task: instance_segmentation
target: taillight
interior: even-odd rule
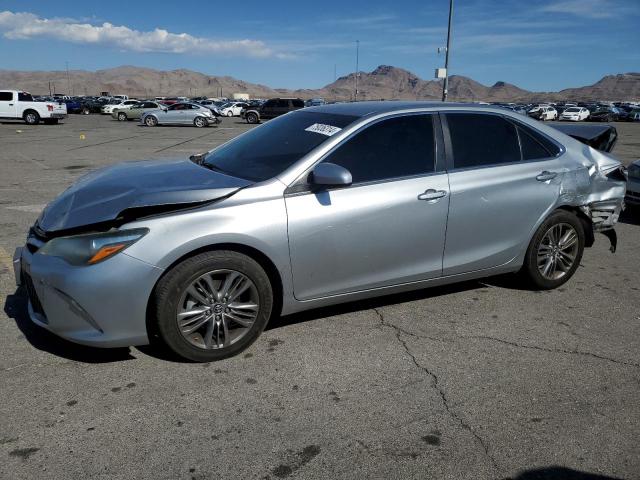
[[[52,112],[54,110],[54,106],[52,105],[47,105],[47,108],[49,112]]]

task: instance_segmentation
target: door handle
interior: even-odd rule
[[[419,194],[417,198],[420,200],[430,201],[434,201],[439,199],[443,197],[447,194],[447,192],[443,190],[427,189],[426,191],[421,194]]]
[[[559,174],[556,172],[544,171],[537,175],[535,179],[542,182],[550,180],[556,177]]]
[[[7,104],[10,106],[11,106],[15,105],[12,103]]]

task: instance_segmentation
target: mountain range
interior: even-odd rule
[[[279,89],[243,81],[227,76],[212,76],[184,69],[163,71],[132,66],[122,66],[93,72],[81,70],[61,71],[20,71],[0,70],[0,89],[12,88],[29,91],[35,94],[49,94],[51,84],[52,92],[80,95],[96,95],[106,90],[112,94],[126,94],[133,97],[172,96],[230,96],[234,93],[247,93],[253,98],[271,98],[281,96],[292,96],[304,98],[322,97],[328,100],[353,100],[356,77],[354,73],[342,77],[320,89]],[[456,101],[484,101],[529,102],[563,100],[640,100],[640,72],[605,76],[593,85],[565,89],[557,92],[532,92],[502,81],[488,87],[466,76],[452,75],[449,79],[449,99]],[[358,72],[358,100],[387,99],[440,100],[442,93],[442,80],[424,80],[406,69],[385,65],[381,65],[370,72]]]

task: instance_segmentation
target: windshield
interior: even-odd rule
[[[572,108],[568,108],[564,111],[569,112],[579,112],[580,110],[581,109],[574,107],[570,107]]]
[[[358,118],[354,116],[297,111],[274,119],[209,153],[204,159],[205,164],[230,175],[258,182],[274,177],[292,165],[306,154]]]

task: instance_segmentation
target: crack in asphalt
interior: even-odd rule
[[[376,308],[372,308],[380,319],[380,324],[394,330],[396,338],[412,361],[415,366],[429,376],[432,380],[433,386],[439,394],[444,407],[449,416],[461,426],[465,430],[469,432],[481,446],[485,455],[489,460],[496,472],[500,473],[500,469],[496,461],[491,454],[488,446],[482,437],[481,437],[456,413],[451,409],[448,399],[444,391],[439,384],[439,380],[437,375],[426,367],[420,364],[409,348],[407,344],[401,337],[402,333],[415,337],[420,337],[417,335],[408,333],[399,327],[385,321],[383,314]]]
[[[542,347],[534,345],[526,345],[495,337],[479,335],[460,335],[454,334],[455,338],[460,339],[472,339],[492,341],[519,348],[537,350],[552,353],[585,356],[618,364],[634,367],[640,367],[640,363],[628,362],[590,352],[578,350],[571,350],[554,348]],[[397,331],[405,335],[415,338],[425,339],[438,342],[449,343],[455,343],[455,341],[450,339],[434,337],[426,335],[418,334],[408,331],[400,327],[386,323],[382,324],[393,328]],[[375,310],[379,317],[381,315],[376,308]]]
[[[457,338],[471,339],[488,340],[520,348],[537,350],[552,353],[557,353],[575,355],[586,356],[618,364],[636,367],[640,367],[640,364],[631,362],[627,362],[589,352],[577,350],[570,350],[549,348],[532,345],[526,345],[490,336],[466,336],[457,336]]]

